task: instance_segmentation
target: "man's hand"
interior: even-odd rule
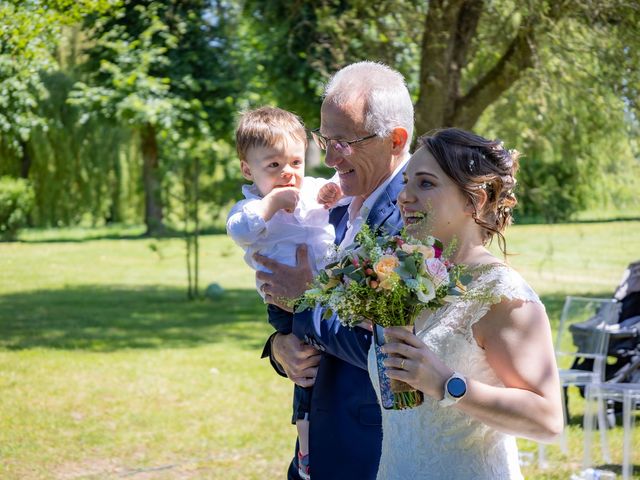
[[[288,378],[301,387],[308,387],[313,386],[321,357],[321,353],[314,348],[301,341],[293,334],[276,334],[272,341],[272,355],[276,362],[282,366]]]
[[[259,254],[254,254],[253,259],[273,273],[269,273],[260,271],[256,271],[256,278],[263,283],[261,288],[265,296],[265,300],[269,303],[276,305],[287,311],[293,311],[291,304],[292,301],[301,296],[313,279],[313,275],[308,257],[308,250],[306,244],[298,245],[296,254],[297,262],[296,266],[292,267],[281,263]]]

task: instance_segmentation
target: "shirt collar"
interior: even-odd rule
[[[244,184],[242,187],[242,192],[246,199],[251,200],[257,199],[261,199],[263,198],[258,189],[256,185],[252,183],[253,184]]]

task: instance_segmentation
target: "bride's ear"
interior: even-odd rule
[[[467,196],[465,207],[465,212],[470,216],[478,215],[481,211],[482,212],[488,200],[488,196],[486,190],[483,188],[479,188],[475,193],[474,197],[475,199],[475,205],[470,195]]]

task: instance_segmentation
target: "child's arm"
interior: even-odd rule
[[[261,216],[266,221],[270,220],[278,210],[284,210],[290,213],[294,211],[299,200],[300,193],[298,189],[293,187],[285,187],[281,188],[275,188],[261,200],[262,207]]]
[[[325,209],[331,208],[343,197],[343,193],[340,187],[337,183],[328,182],[319,189],[317,198],[317,202],[323,205]]]
[[[293,211],[298,201],[299,193],[297,189],[289,187],[275,189],[262,199],[249,200],[241,201],[233,207],[227,219],[227,232],[238,245],[245,247],[254,244],[257,240],[267,232],[267,223],[279,209],[283,209],[287,211]]]
[[[242,248],[246,248],[254,243],[262,236],[266,233],[266,223],[260,213],[262,209],[261,204],[262,200],[255,199],[253,200],[245,200],[237,203],[230,212],[227,218],[226,227],[228,235]]]

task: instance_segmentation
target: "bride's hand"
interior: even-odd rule
[[[384,361],[387,377],[406,382],[414,388],[437,400],[442,400],[445,381],[453,374],[453,370],[446,365],[419,339],[413,334],[401,327],[390,327],[385,329],[386,344],[380,348],[390,356]]]

